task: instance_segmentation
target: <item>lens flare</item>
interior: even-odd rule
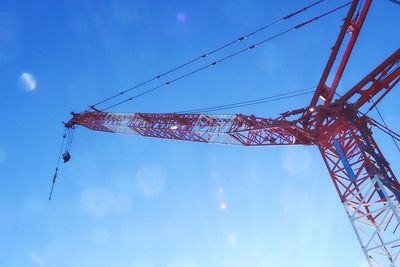
[[[178,22],[182,23],[186,21],[186,14],[181,12],[177,14],[176,18]]]
[[[36,80],[32,74],[25,72],[21,74],[20,79],[25,88],[29,91],[34,91],[36,88]]]
[[[221,202],[219,205],[219,207],[221,210],[225,210],[227,208],[227,204],[225,202]]]

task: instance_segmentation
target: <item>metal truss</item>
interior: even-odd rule
[[[74,114],[73,119],[68,123],[81,125],[93,130],[117,133],[121,133],[168,139],[212,143],[251,146],[284,145],[312,145],[311,137],[303,130],[295,125],[285,121],[261,118],[253,116],[237,115],[213,115],[191,114],[155,114],[147,113],[125,114],[99,112],[87,112],[80,114]]]
[[[370,266],[400,266],[399,254],[400,250],[400,231],[399,226],[400,218],[398,182],[397,180],[371,136],[365,136],[355,127],[347,124],[330,140],[330,144],[320,148],[321,153],[346,212]]]

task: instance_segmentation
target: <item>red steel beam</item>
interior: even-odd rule
[[[358,83],[337,101],[346,102],[352,100],[355,108],[358,109],[362,107],[366,103],[375,96],[385,90],[383,97],[399,82],[400,72],[400,49],[398,49],[377,67],[367,75]],[[378,103],[382,98],[381,98],[375,103]]]
[[[314,108],[317,104],[320,97],[323,98],[324,105],[331,103],[333,97],[344,71],[353,49],[360,31],[364,22],[372,1],[372,0],[361,1],[362,7],[361,15],[357,13],[357,7],[360,1],[354,0],[345,19],[340,32],[333,47],[329,58],[319,82],[315,93],[313,96],[309,106]],[[346,46],[345,50],[335,74],[331,85],[327,86],[327,79],[332,74],[332,69],[344,42],[346,33],[350,33],[351,37]]]

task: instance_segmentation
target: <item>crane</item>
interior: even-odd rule
[[[296,145],[317,146],[342,204],[354,230],[363,252],[370,266],[399,266],[400,244],[400,183],[373,137],[372,129],[378,127],[400,142],[400,136],[361,112],[361,108],[371,110],[400,82],[400,49],[396,50],[381,63],[345,93],[338,96],[336,91],[373,0],[360,1],[356,0],[349,3],[350,7],[317,86],[308,106],[280,113],[276,118],[272,119],[240,114],[232,115],[212,115],[193,113],[142,113],[126,114],[109,112],[99,109],[94,105],[88,110],[81,113],[72,113],[72,118],[65,125],[67,130],[72,130],[77,126],[82,126],[94,131],[129,134],[150,137],[197,142],[226,144],[246,146],[269,146],[274,145],[285,146]],[[65,158],[69,160],[68,150]]]

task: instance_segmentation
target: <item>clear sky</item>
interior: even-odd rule
[[[63,130],[61,122],[69,120],[71,111],[81,111],[98,100],[129,87],[302,7],[312,1],[231,0],[227,1],[85,0],[52,1],[4,0],[0,3],[0,169],[0,267],[52,266],[63,267],[269,267],[366,266],[363,255],[316,147],[292,147],[250,148],[178,142],[95,132],[80,128],[75,133],[71,161],[61,169],[52,202],[47,200]],[[116,112],[169,112],[229,103],[307,88],[317,84],[346,11],[342,11],[199,74],[112,110]],[[338,92],[344,92],[398,48],[400,43],[399,30],[400,7],[388,1],[374,1]],[[306,106],[311,96],[226,111],[274,118],[281,112]],[[343,1],[327,1],[314,9],[245,41],[224,53],[230,53],[330,9]],[[400,119],[398,106],[399,90],[395,90],[381,103],[380,108],[389,126],[400,132]],[[400,174],[399,154],[388,137],[376,132],[376,138],[396,173]]]

